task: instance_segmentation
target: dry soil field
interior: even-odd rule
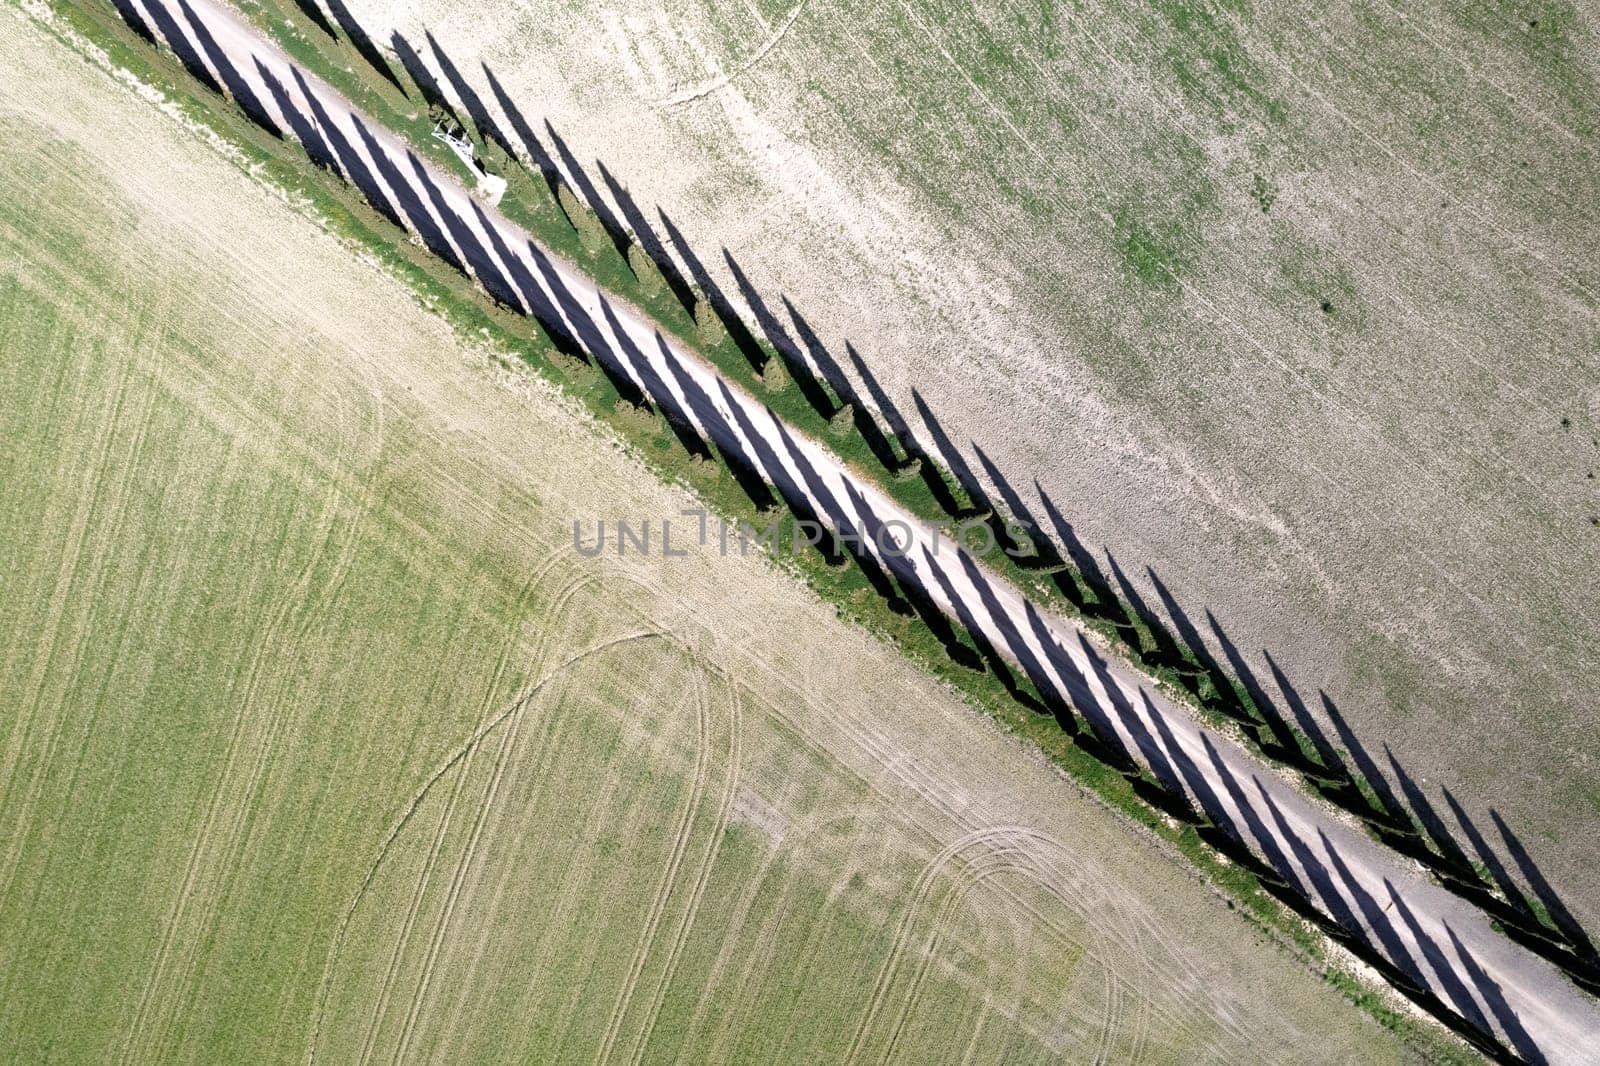
[[[1507,817],[1587,922],[1600,925],[1600,890],[1589,872],[1600,819],[1600,772],[1592,742],[1600,674],[1600,339],[1593,251],[1600,236],[1600,43],[1591,9],[1564,3],[1342,3],[1314,14],[1284,3],[974,4],[949,0],[724,2],[353,0],[348,6],[380,41],[396,26],[418,42],[426,29],[492,105],[483,62],[535,127],[547,118],[586,167],[600,159],[648,213],[662,207],[731,293],[739,290],[718,251],[726,247],[785,326],[784,293],[840,358],[849,338],[914,424],[918,393],[957,443],[973,442],[1035,507],[1034,480],[1089,543],[1107,545],[1135,578],[1152,565],[1204,628],[1208,609],[1260,669],[1267,648],[1312,705],[1325,689],[1376,751],[1385,744],[1426,787],[1448,786],[1482,825],[1491,806]]]
[[[23,1061],[805,1060],[1024,1061],[1062,1056],[1123,1061],[1401,1061],[1395,1039],[1244,923],[1171,861],[980,717],[757,558],[581,559],[567,540],[573,516],[674,514],[689,499],[661,485],[536,383],[468,345],[194,135],[6,7],[0,17],[0,348],[0,700],[0,1045]]]

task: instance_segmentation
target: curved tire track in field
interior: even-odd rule
[[[1010,907],[1027,916],[1038,930],[1057,939],[1066,948],[1084,951],[1104,978],[1107,1009],[1116,993],[1116,973],[1104,955],[1109,946],[1102,928],[1112,931],[1124,957],[1153,977],[1157,970],[1139,931],[1149,925],[1139,915],[1127,913],[1122,906],[1094,906],[1110,898],[1110,890],[1102,880],[1089,877],[1064,844],[1049,835],[1027,826],[994,827],[981,825],[942,804],[938,789],[932,786],[920,768],[894,756],[869,730],[853,729],[852,738],[887,774],[943,812],[969,835],[993,832],[1024,839],[1043,850],[1052,852],[1085,877],[1084,887],[1102,890],[1099,898],[1075,899],[1061,885],[1056,872],[1046,867],[1034,852],[1022,847],[1016,852],[1026,858],[1028,878],[1070,912],[1088,919],[1087,931],[1094,939],[1099,951],[1003,883],[992,886],[992,891]],[[1183,962],[1187,957],[1158,929],[1153,929],[1157,943],[1174,959]],[[887,802],[891,799],[876,785],[859,777],[871,793]],[[1149,1025],[1142,1010],[1149,1005],[1141,998],[1141,1024]],[[1237,1036],[1237,1026],[1223,1021],[1223,1027]],[[1147,1033],[1136,1034],[1136,1043],[1143,1043]],[[938,842],[924,826],[930,844]],[[1192,978],[1193,966],[1184,967]]]
[[[902,1000],[885,1047],[879,1058],[880,1064],[888,1063],[920,998],[926,976],[938,953],[948,929],[971,894],[987,879],[1005,873],[1027,873],[1025,868],[1009,859],[1005,853],[1016,849],[1009,848],[982,854],[964,866],[962,879],[946,893],[927,939],[919,954],[918,964]],[[980,956],[987,968],[988,956]],[[984,1005],[990,1002],[985,996]]]
[[[691,674],[696,718],[695,764],[690,789],[682,810],[667,865],[661,876],[627,976],[614,1004],[596,1060],[597,1064],[609,1062],[623,1022],[654,940],[692,832],[694,816],[702,803],[710,770],[709,708],[706,697],[704,676],[699,668]]]
[[[666,994],[685,944],[688,939],[713,870],[732,808],[740,777],[742,750],[742,703],[738,686],[731,678],[723,678],[729,689],[728,752],[727,767],[715,821],[710,831],[710,838],[675,937],[666,957],[646,1017],[643,1021],[631,1061],[635,1066],[642,1061]],[[710,749],[710,736],[703,738],[704,747]]]
[[[370,1016],[358,1063],[363,1066],[374,1052],[396,978],[400,970],[413,929],[461,794],[470,779],[470,768],[483,737],[479,736],[470,742],[460,764],[451,793],[441,814],[428,855],[418,873],[404,920],[394,942],[380,991]],[[517,598],[513,614],[519,618],[535,589],[540,586],[559,558],[559,553],[550,553],[532,569]],[[486,699],[491,698],[508,668],[515,640],[503,643],[489,682],[485,689]],[[581,578],[568,583],[556,596],[551,610],[552,620],[558,619],[566,603],[582,584]],[[545,635],[548,629],[542,632],[538,650],[534,657],[534,676],[538,676],[544,660]]]
[[[439,765],[414,795],[390,829],[341,918],[330,948],[329,958],[319,988],[307,1061],[315,1062],[333,977],[352,918],[365,897],[396,840],[409,823],[429,793],[442,778],[465,759],[487,735],[513,714],[525,707],[551,683],[561,678],[567,670],[587,660],[621,646],[652,639],[664,639],[666,635],[653,631],[643,631],[616,637],[571,656],[478,728],[466,742]]]
[[[433,1006],[427,995],[429,985],[442,962],[441,944],[443,936],[453,925],[453,918],[464,895],[470,899],[478,889],[470,887],[469,869],[485,840],[495,839],[500,830],[486,824],[478,824],[474,828],[464,851],[456,862],[455,872],[443,911],[430,923],[433,935],[426,949],[426,956],[405,1016],[404,1026],[398,1038],[400,1044],[399,1057],[417,1052],[416,1042],[427,1027],[424,1022]],[[518,776],[531,774],[535,780],[544,776],[537,767],[541,766],[559,750],[555,736],[559,718],[552,717],[541,733],[543,740],[538,752],[513,752],[516,742],[512,733],[521,726],[523,708],[517,708],[509,716],[503,713],[496,720],[509,718],[511,728],[504,731],[495,780],[488,783],[483,800],[478,805],[479,817],[488,817],[496,808],[496,781],[509,781],[506,772],[514,762]],[[549,607],[543,608],[542,614],[553,616],[541,626],[541,648],[546,644],[543,636],[572,628],[562,624],[557,616],[563,614],[574,593],[595,580],[587,575],[564,587]],[[705,861],[695,880],[696,889],[689,900],[689,910],[679,928],[674,948],[665,965],[672,967],[687,936],[688,929],[710,876],[710,865],[715,855],[708,849]],[[708,762],[710,755],[707,744],[700,740],[701,722],[710,723],[710,711],[703,707],[706,687],[702,684],[697,708],[695,748],[699,762]],[[462,766],[470,761],[487,734],[485,727],[465,747],[472,750],[464,754],[458,752],[458,759],[454,767],[441,767],[442,772],[458,773],[458,784],[466,772]],[[731,808],[736,778],[731,778],[725,782],[718,808],[718,838]],[[674,635],[652,631],[649,635],[664,637],[670,643],[688,653],[685,660],[696,670],[704,670],[704,665],[696,660],[689,648]],[[642,944],[647,952],[654,948],[664,930],[665,910],[655,910],[656,934],[646,936]],[[703,767],[700,772],[701,792],[692,798],[694,813],[706,806],[705,784],[709,782],[709,771]],[[736,716],[729,728],[729,742],[736,760],[742,732]],[[319,1021],[319,1032],[332,1002],[332,981],[323,995]],[[478,965],[484,945],[480,942],[472,951],[470,959],[463,957],[461,963],[471,969]],[[678,877],[674,876],[666,880],[668,893],[667,910],[676,898]],[[376,1017],[368,1019],[369,1028],[381,1027],[388,1011],[386,999]],[[674,851],[681,874],[683,862],[687,861],[687,846],[679,845]],[[373,1038],[370,1042],[369,1056],[383,1054],[377,1050],[383,1043]],[[442,853],[430,852],[430,865],[436,863],[440,855],[450,853],[447,847]],[[369,875],[367,884],[377,883],[379,874],[375,871]],[[393,949],[404,957],[406,947],[402,942]],[[318,1051],[325,1051],[318,1035],[313,1043]],[[425,869],[418,876],[425,879],[433,875]],[[341,942],[351,934],[346,930],[340,933]],[[687,825],[692,834],[695,827],[692,817]],[[563,671],[573,663],[569,660],[557,672]],[[633,1000],[632,993],[624,991],[630,1004]],[[379,864],[387,859],[388,851],[380,857]],[[565,905],[557,901],[554,906],[559,910]],[[675,845],[683,838],[674,834]],[[558,557],[565,557],[566,552],[557,552]],[[470,788],[461,795],[472,793]],[[562,899],[571,894],[563,892]],[[547,656],[541,651],[541,660]],[[413,805],[421,805],[418,799]],[[391,836],[398,839],[397,832]],[[497,723],[490,722],[488,728]],[[635,985],[639,975],[635,974]]]
[[[798,0],[778,27],[757,49],[755,53],[739,63],[733,70],[719,75],[698,85],[683,89],[655,103],[657,108],[671,108],[699,100],[725,87],[760,63],[785,37],[806,6],[808,0]]]
[[[471,765],[485,736],[480,735],[472,741],[462,761],[427,858],[418,873],[407,915],[393,946],[389,965],[368,1025],[368,1034],[358,1063],[365,1064],[372,1053],[387,1010],[392,987],[405,955],[416,916],[438,859],[458,802],[469,781]],[[580,573],[559,588],[545,611],[549,623],[541,628],[532,659],[532,676],[542,676],[550,645],[550,634],[560,629],[560,622],[573,597],[591,581]],[[517,598],[513,616],[522,617],[536,590],[542,586],[565,553],[558,549],[549,553],[533,567]],[[486,688],[486,699],[491,698],[509,666],[516,641],[503,642],[490,682]],[[511,718],[514,727],[521,722],[521,713],[514,712]]]
[[[851,1066],[859,1061],[872,1028],[894,982],[894,978],[912,937],[917,918],[946,867],[969,847],[983,847],[1007,831],[1002,826],[970,831],[949,844],[928,862],[920,872],[886,958],[880,967],[864,1011],[855,1031],[845,1059]],[[951,892],[958,891],[963,881],[959,875]]]
[[[439,819],[427,857],[415,882],[404,920],[394,943],[378,996],[370,1015],[357,1066],[364,1066],[370,1060],[383,1019],[387,1012],[390,994],[399,971],[411,933],[431,877],[431,872],[448,832],[456,799],[468,778],[466,770],[470,765],[471,754],[464,760],[462,773],[455,775],[455,785],[445,811]]]
[[[376,1045],[376,1039],[386,1013],[393,982],[403,960],[416,916],[453,817],[456,805],[468,782],[471,764],[488,731],[480,730],[468,743],[460,754],[461,769],[441,816],[433,845],[417,876],[408,913],[392,949],[390,963],[369,1021],[367,1034],[359,1061],[365,1064]],[[587,581],[579,574],[560,587],[547,610],[551,624],[541,630],[532,659],[531,676],[541,677],[547,654],[549,638],[571,600]],[[516,600],[514,615],[519,617],[536,590],[544,583],[564,554],[559,549],[550,552],[532,568]],[[516,643],[513,639],[502,644],[490,681],[485,689],[485,698],[489,700],[508,667]],[[419,806],[422,798],[441,775],[436,774],[413,801],[413,810]],[[372,875],[388,854],[385,849],[374,863]],[[497,725],[504,714],[487,720]],[[391,835],[391,842],[399,837],[396,833]]]
[[[1127,956],[1146,973],[1154,975],[1158,968],[1149,956],[1139,929],[1152,927],[1141,915],[1127,913],[1123,907],[1097,905],[1094,899],[1076,900],[1058,884],[1057,873],[1044,865],[1032,851],[1019,851],[1031,865],[1030,879],[1071,913],[1094,919],[1088,930],[1106,947],[1100,928],[1110,929]],[[940,790],[924,779],[924,775],[878,741],[877,735],[852,719],[840,718],[815,700],[809,690],[796,694],[813,712],[846,732],[851,742],[861,748],[879,769],[903,788],[926,799],[940,813],[969,835],[989,829],[945,804]],[[1106,1010],[1119,987],[1115,970],[1086,942],[1002,882],[988,887],[1010,907],[1033,922],[1033,928],[1054,938],[1068,950],[1082,950],[1104,979]],[[1086,877],[1089,873],[1073,860],[1071,851],[1057,839],[1030,827],[1010,826],[1004,832],[1030,840],[1047,852],[1053,852]],[[883,785],[865,774],[835,761],[838,770],[876,801],[892,806],[898,801]],[[1148,1041],[1150,1001],[1138,995],[1138,1029],[1133,1035],[1133,1045],[1140,1048]],[[928,826],[918,822],[905,827],[917,838],[936,848],[940,840]],[[1181,964],[1187,957],[1154,927],[1155,940]],[[799,724],[779,707],[769,707],[767,711],[803,737]],[[1084,885],[1102,890],[1102,901],[1114,895],[1104,880],[1089,878]],[[834,753],[821,745],[807,744],[818,757],[835,760]],[[775,670],[755,648],[747,652],[770,670]],[[1193,966],[1183,966],[1186,976],[1197,980]],[[802,841],[826,826],[816,826],[802,835]],[[851,818],[853,814],[828,819],[827,825]],[[1225,1023],[1223,1028],[1237,1035],[1238,1025]],[[704,1006],[694,1016],[703,1017]]]
[[[457,860],[442,913],[435,922],[428,949],[399,1040],[396,1059],[405,1058],[432,979],[437,961],[451,926],[453,915],[502,784],[505,772],[521,731],[524,703],[509,718],[508,728],[503,732],[491,779],[479,803],[467,847]],[[541,674],[550,645],[550,634],[560,631],[560,623],[573,599],[581,589],[594,582],[587,574],[579,574],[566,584],[556,596],[541,630],[535,661],[534,676]],[[510,647],[504,645],[495,672],[496,683],[508,664]],[[450,819],[463,787],[452,792],[446,819]],[[523,600],[546,571],[542,570],[524,586]],[[464,763],[460,776],[464,782],[477,747]],[[561,554],[559,549],[546,560],[546,567],[553,566]]]
[[[885,1008],[913,941],[919,916],[935,893],[941,876],[954,865],[953,874],[919,954],[918,964],[899,1007],[880,1061],[887,1062],[914,1008],[927,971],[956,911],[977,888],[1005,874],[1022,876],[1074,914],[1084,915],[1090,944],[1063,927],[1001,883],[986,886],[1031,921],[1032,927],[1057,939],[1064,946],[1083,950],[1085,961],[1093,963],[1104,981],[1103,1013],[1098,1032],[1099,1055],[1108,1056],[1126,1027],[1127,1011],[1120,1006],[1126,997],[1127,983],[1113,971],[1107,936],[1096,924],[1085,899],[1074,899],[1042,860],[1041,849],[1071,860],[1071,852],[1054,838],[1028,826],[1003,825],[972,830],[948,844],[921,871],[890,950],[880,969],[845,1061],[858,1063]],[[1155,977],[1155,966],[1132,921],[1110,937]],[[1144,1046],[1148,1035],[1148,1016],[1142,995],[1128,1042],[1135,1048]],[[1166,952],[1181,959],[1181,953]]]
[[[503,731],[490,782],[478,804],[466,848],[456,861],[442,912],[434,922],[426,953],[399,1038],[395,1060],[405,1061],[429,990],[432,984],[438,959],[450,931],[455,909],[482,837],[482,833],[497,796],[511,752],[515,749],[524,715],[517,713],[510,716]],[[470,764],[476,754],[475,750],[464,762],[457,778],[464,783],[470,776]],[[448,818],[453,818],[457,801],[466,788],[452,791]]]
[[[1093,907],[1068,895],[1059,878],[1044,861],[1044,855],[1054,854],[1059,862],[1083,869],[1069,848],[1053,836],[1025,826],[1013,826],[1006,831],[1014,840],[1025,841],[1031,846],[1015,848],[1028,877],[1040,889],[1070,911],[1084,917],[1090,944],[1084,944],[1030,904],[1002,888],[996,889],[1032,918],[1037,926],[1066,943],[1084,947],[1086,961],[1092,961],[1101,972],[1105,987],[1105,1015],[1101,1029],[1105,1054],[1111,1054],[1110,1037],[1125,1026],[1117,1005],[1131,990],[1138,1003],[1132,1039],[1134,1048],[1144,1047],[1149,1035],[1149,1000],[1113,967],[1113,962],[1140,967],[1149,985],[1159,987],[1205,987],[1204,976],[1189,962],[1189,958],[1159,926],[1151,925],[1142,913],[1131,913],[1119,908]],[[1218,1027],[1242,1043],[1249,1043],[1240,1026],[1227,1015],[1212,1011]],[[1172,960],[1181,973],[1174,975],[1169,967],[1157,967],[1158,957],[1145,942],[1146,931],[1159,949],[1159,956]],[[1093,887],[1105,890],[1104,881],[1094,880]],[[1116,959],[1108,957],[1116,949]]]

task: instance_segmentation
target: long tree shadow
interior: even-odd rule
[[[535,168],[538,177],[544,181],[552,198],[556,197],[559,185],[559,174],[553,159],[549,154],[525,117],[506,92],[487,64],[479,63],[491,92],[519,142],[523,152],[519,153],[513,149],[510,153],[514,159],[525,160]]]
[[[1033,486],[1042,508],[1059,545],[1073,565],[1078,593],[1075,606],[1081,601],[1080,610],[1089,618],[1107,622],[1119,628],[1128,621],[1127,613],[1113,592],[1096,559],[1077,535],[1074,528],[1035,479]]]
[[[576,188],[583,202],[595,213],[614,249],[626,261],[631,240],[628,232],[607,205],[605,198],[601,197],[588,175],[548,119],[544,124],[546,134],[568,176]]]
[[[986,489],[967,463],[964,455],[947,433],[918,389],[912,388],[910,392],[912,403],[931,442],[935,459],[951,476],[965,501],[964,504],[952,494],[940,500],[942,507],[953,517],[959,519],[976,518],[988,521],[994,518],[995,507]],[[880,391],[874,382],[874,394]]]
[[[291,72],[295,80],[297,90],[309,109],[315,126],[321,133],[323,142],[349,182],[354,185],[371,206],[393,224],[405,229],[405,221],[386,192],[348,139],[334,122],[296,66]]]
[[[911,464],[917,463],[919,469],[924,465],[917,461],[917,447],[906,422],[887,392],[879,383],[868,367],[865,360],[851,343],[846,341],[844,345],[846,355],[872,401],[872,407],[883,419],[888,432],[876,431],[876,440],[883,450],[881,456],[874,447],[875,458],[888,470],[898,475],[903,474]],[[870,423],[876,430],[877,422],[872,416],[872,410],[867,410],[865,419],[858,418],[857,424]],[[898,445],[898,455],[892,445]]]
[[[476,91],[462,75],[430,31],[425,32],[424,36],[442,74],[469,117],[483,142],[497,144],[509,157],[515,157],[517,151],[512,141],[501,129]]]
[[[259,127],[281,140],[284,134],[249,85],[230,62],[187,0],[178,0],[178,5],[203,50],[233,99]],[[152,9],[161,10],[162,4],[152,4]]]
[[[765,369],[768,356],[743,321],[734,310],[721,289],[708,272],[664,209],[657,207],[657,215],[678,260],[685,265],[698,293],[695,304],[688,310],[698,315],[701,301],[721,323],[723,328],[754,373],[759,376]]]
[[[603,181],[627,224],[647,256],[652,260],[674,298],[687,313],[693,315],[697,300],[694,290],[682,274],[655,230],[626,189],[601,162],[597,162],[597,168]]]
[[[155,31],[129,0],[111,0],[118,14],[134,33],[150,44],[155,45],[159,44],[159,39]]]
[[[390,35],[389,43],[403,72],[415,86],[424,104],[448,117],[457,125],[464,126],[456,106],[445,93],[422,57],[402,34],[396,31]]]
[[[155,24],[154,28],[186,69],[209,89],[219,95],[226,95],[222,85],[213,74],[204,60],[163,3],[153,2],[146,5],[150,18]],[[149,33],[151,28],[141,21],[130,6],[125,9],[119,6],[118,10],[126,17],[131,16],[137,21],[133,24],[136,29],[143,27],[145,33]]]
[[[352,123],[384,185],[398,205],[411,230],[416,233],[427,247],[459,273],[469,274],[467,266],[443,231],[423,204],[412,182],[393,165],[388,156],[360,118],[353,118]]]
[[[302,146],[313,164],[344,180],[337,160],[324,138],[293,103],[283,85],[258,59],[254,64],[259,78],[273,100],[278,110],[290,127],[290,133]]]
[[[1541,1063],[1546,1059],[1512,1007],[1507,1003],[1502,987],[1485,973],[1471,953],[1447,924],[1445,928],[1454,953],[1462,960],[1474,987],[1486,1003],[1518,1056],[1527,1063]]]
[[[373,41],[341,0],[324,0],[332,17],[361,58],[382,78],[404,96],[405,88]]]
[[[338,33],[315,0],[294,0],[295,7],[322,32],[330,38],[338,40]]]
[[[757,323],[811,408],[824,418],[833,418],[839,407],[813,369],[801,348],[776,319],[728,250],[723,247],[722,257],[743,300],[751,308]]]
[[[675,359],[671,358],[664,340],[657,334],[656,342],[664,357],[664,364],[688,407],[686,414],[699,426],[703,428],[710,442],[717,450],[739,487],[760,514],[771,514],[778,508],[778,501],[764,478],[755,456],[747,454],[736,445],[737,435],[719,408]]]
[[[1490,817],[1506,845],[1507,849],[1538,900],[1548,912],[1555,927],[1566,940],[1567,947],[1576,961],[1577,972],[1569,971],[1589,991],[1600,994],[1600,955],[1589,935],[1545,877],[1520,839],[1495,809],[1490,808]]]
[[[1004,655],[990,642],[986,641],[992,668],[1014,700],[1036,713],[1050,713],[1061,719],[1067,706],[1068,695],[1060,691],[1043,661],[1039,659],[1017,628],[1009,612],[1003,609],[988,579],[967,551],[957,550],[955,555],[969,586],[978,593],[980,604],[991,625],[998,631],[1001,643],[1020,664],[1038,696],[1023,691],[1011,675]],[[944,584],[942,570],[930,555],[926,555],[926,565],[940,582]],[[945,593],[951,602],[964,606],[964,600],[946,584]],[[1113,760],[1114,768],[1125,771],[1132,767],[1124,755]],[[976,627],[964,619],[970,632],[982,632],[981,624]]]
[[[787,298],[780,299],[810,366],[814,367],[824,383],[839,399],[839,403],[829,414],[837,432],[841,429],[852,430],[860,435],[877,462],[892,470],[901,468],[902,462],[876,418],[872,406],[860,395],[851,379],[825,346],[807,321]]]

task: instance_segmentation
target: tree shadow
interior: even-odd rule
[[[347,180],[357,189],[373,209],[395,225],[405,229],[405,221],[389,197],[348,139],[339,129],[308,84],[298,67],[292,67],[291,71],[301,98],[311,112],[312,124],[320,131],[323,144],[328,150]]]
[[[1071,578],[1071,567],[1034,512],[1003,476],[999,475],[998,468],[977,442],[971,441],[970,446],[979,464],[990,478],[1012,522],[1008,524],[998,515],[984,493],[982,505],[989,513],[979,511],[972,516],[984,519],[995,532],[998,542],[1022,569],[1050,577],[1056,588],[1071,600],[1079,591]],[[931,431],[935,421],[919,396],[914,396],[924,423]],[[1019,526],[1026,538],[1025,544],[1012,535],[1012,526]],[[979,499],[964,489],[977,506]],[[941,429],[939,436],[947,440]]]
[[[476,91],[462,75],[430,31],[425,32],[424,36],[442,74],[466,112],[479,137],[483,142],[497,144],[510,158],[517,155],[512,141],[501,129]]]
[[[332,17],[353,47],[370,68],[404,96],[404,87],[370,37],[341,0],[324,0]]]
[[[140,38],[153,45],[160,44],[155,31],[129,0],[112,0],[113,5],[121,18]]]
[[[783,363],[790,377],[800,389],[809,406],[824,418],[832,418],[837,412],[837,405],[813,369],[799,345],[783,328],[728,250],[723,247],[722,257],[744,302],[751,308],[757,324]]]
[[[1555,927],[1565,939],[1567,948],[1576,962],[1577,972],[1569,971],[1587,990],[1600,994],[1600,955],[1589,935],[1545,877],[1521,840],[1495,809],[1490,808],[1490,817],[1518,868],[1534,894],[1549,914]]]
[[[1086,617],[1107,622],[1119,628],[1128,621],[1127,613],[1113,592],[1094,556],[1077,536],[1075,529],[1035,479],[1033,486],[1049,524],[1049,529],[1073,566],[1076,592],[1067,596]]]
[[[222,85],[213,74],[200,54],[179,27],[171,12],[161,2],[150,2],[146,7],[155,29],[183,66],[209,89],[219,95],[226,95]],[[123,15],[138,20],[138,16],[130,6]],[[147,34],[151,28],[140,19],[135,26],[143,26]],[[120,5],[118,11],[125,10]]]
[[[253,122],[276,138],[281,140],[284,134],[246,81],[227,58],[201,19],[197,17],[188,0],[177,0],[178,5],[211,65],[226,86],[228,94]],[[151,10],[162,10],[162,4],[150,4]]]
[[[554,148],[557,156],[583,201],[596,215],[614,249],[626,262],[631,239],[627,229],[621,224],[604,199],[599,194],[588,175],[550,122],[546,120],[544,124],[546,134]]]
[[[454,103],[445,94],[438,81],[421,56],[403,35],[396,31],[391,34],[389,43],[403,72],[415,86],[424,104],[443,113],[458,125],[464,125]]]
[[[972,518],[990,520],[994,519],[994,506],[986,489],[967,463],[964,456],[934,414],[919,390],[912,388],[910,392],[912,403],[932,445],[933,457],[950,475],[965,502],[957,498],[941,477],[938,485],[930,484],[943,510],[957,520]],[[881,391],[874,382],[875,395]]]
[[[694,252],[664,209],[657,207],[657,214],[677,259],[683,263],[697,291],[695,302],[688,310],[698,316],[702,301],[709,313],[714,315],[751,370],[758,376],[765,370],[767,355]]]
[[[294,0],[296,8],[323,33],[330,38],[337,40],[339,35],[315,0]]]
[[[688,314],[693,315],[698,298],[655,231],[628,191],[611,173],[601,161],[596,164],[602,179],[628,226],[640,244],[641,248],[656,266],[673,297]]]
[[[524,159],[532,164],[545,184],[552,198],[556,198],[559,185],[559,175],[555,163],[525,117],[506,92],[487,64],[479,63],[494,98],[511,127],[522,149],[521,153],[509,148],[509,155],[516,159]]]

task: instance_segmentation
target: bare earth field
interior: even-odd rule
[[[941,0],[554,4],[355,0],[348,7],[376,39],[429,32],[494,110],[483,63],[536,128],[547,118],[585,168],[600,159],[650,216],[663,208],[729,294],[741,291],[718,251],[725,247],[786,329],[785,294],[841,361],[848,338],[919,433],[918,396],[961,447],[972,441],[1033,508],[1043,491],[1089,544],[1107,545],[1137,582],[1152,565],[1204,631],[1208,609],[1264,678],[1266,648],[1312,707],[1325,690],[1374,750],[1386,745],[1425,789],[1449,788],[1479,824],[1493,807],[1516,829],[1582,920],[1600,925],[1600,890],[1591,874],[1600,819],[1600,770],[1592,744],[1600,665],[1600,352],[1594,248],[1600,240],[1600,41],[1591,11],[1563,3],[1341,4],[1313,16],[1289,4],[969,5]]]
[[[0,486],[0,1047],[26,1061],[831,1060],[1402,1061],[1395,1038],[1251,929],[1170,859],[956,699],[757,558],[581,559],[568,542],[575,515],[672,515],[690,499],[663,486],[527,376],[464,344],[384,278],[156,109],[7,10],[0,18]]]

